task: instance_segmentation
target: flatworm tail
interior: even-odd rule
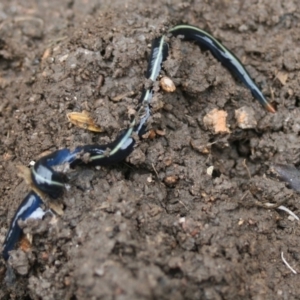
[[[22,230],[17,222],[20,220],[25,220],[33,216],[36,218],[42,218],[45,213],[41,207],[43,203],[41,199],[35,192],[31,191],[24,199],[18,208],[12,220],[4,242],[2,250],[3,259],[7,260],[9,257],[9,251],[13,250],[16,244],[20,239],[22,234]]]
[[[205,31],[196,27],[188,25],[178,25],[169,30],[170,33],[175,36],[182,36],[184,40],[194,41],[199,46],[209,50],[216,59],[221,62],[223,66],[227,68],[230,72],[241,80],[251,92],[254,98],[256,98],[266,110],[270,112],[275,113],[274,107],[269,103],[253,80],[250,76],[248,72],[237,57],[229,50],[216,39]]]

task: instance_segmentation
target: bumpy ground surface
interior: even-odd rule
[[[47,151],[90,143],[107,143],[128,125],[128,111],[135,108],[145,81],[144,76],[152,39],[177,23],[189,23],[207,30],[219,39],[239,57],[268,98],[277,104],[277,114],[267,113],[242,85],[238,82],[208,53],[189,43],[170,38],[170,56],[162,72],[172,78],[177,87],[175,93],[157,92],[153,104],[153,116],[150,127],[158,131],[156,138],[143,140],[125,162],[108,168],[83,168],[61,200],[65,206],[64,215],[49,223],[49,219],[26,225],[26,230],[34,234],[32,250],[27,253],[18,250],[14,254],[15,283],[6,285],[4,260],[0,264],[0,299],[296,299],[300,294],[299,279],[281,261],[281,251],[294,269],[300,272],[300,225],[283,211],[260,208],[259,203],[286,200],[285,206],[300,215],[299,195],[268,175],[271,164],[280,162],[299,165],[300,101],[299,73],[300,63],[300,14],[298,0],[206,1],[101,1],[95,0],[75,1],[19,1],[2,0],[0,6],[0,150],[1,158],[0,243],[4,240],[12,215],[30,188],[18,176],[17,164],[26,165]],[[66,117],[67,112],[88,110],[105,132],[97,134],[70,125]],[[228,132],[222,134],[205,125],[204,117],[215,108],[227,112]],[[251,128],[239,128],[234,112],[241,107],[252,115]]]

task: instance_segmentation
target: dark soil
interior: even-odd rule
[[[300,13],[298,0],[226,1],[138,1],[74,1],[2,0],[0,6],[0,145],[1,163],[0,240],[2,244],[14,212],[30,188],[18,175],[17,165],[27,165],[45,152],[91,143],[107,143],[129,124],[128,110],[135,108],[144,84],[144,77],[152,39],[167,31],[173,24],[188,23],[207,30],[220,40],[239,57],[268,98],[278,106],[276,115],[266,112],[245,87],[238,82],[207,52],[202,52],[193,44],[170,38],[170,55],[163,72],[176,83],[175,93],[157,92],[153,105],[153,117],[149,126],[163,135],[143,140],[125,162],[109,168],[77,168],[78,175],[62,199],[65,207],[63,217],[25,224],[26,230],[34,234],[32,249],[26,253],[21,250],[14,251],[12,258],[16,277],[15,283],[6,285],[4,260],[0,264],[0,299],[300,299],[299,276],[293,274],[281,260],[281,251],[295,271],[300,271],[300,226],[288,214],[279,210],[261,208],[259,203],[285,201],[284,205],[299,215],[300,205],[297,193],[268,175],[270,166],[275,163],[300,165],[300,80]],[[104,132],[97,134],[70,125],[66,117],[68,111],[90,111]],[[203,117],[215,108],[226,111],[230,134],[217,134],[203,124]],[[239,129],[234,111],[242,107],[254,111],[256,125],[249,129]],[[212,165],[214,170],[210,176],[207,171]]]

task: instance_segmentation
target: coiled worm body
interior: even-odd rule
[[[57,172],[52,168],[58,165],[69,163],[72,168],[82,163],[82,154],[88,154],[89,158],[86,164],[94,166],[105,166],[120,162],[126,158],[134,149],[135,142],[133,134],[141,138],[145,132],[147,120],[150,118],[150,104],[153,92],[151,87],[143,91],[139,103],[139,107],[137,111],[139,122],[137,122],[135,117],[132,118],[129,128],[122,131],[116,139],[111,143],[103,145],[97,145],[99,144],[80,146],[72,151],[65,149],[58,150],[51,154],[40,159],[34,166],[32,170],[32,181],[39,189],[53,198],[57,198],[62,194],[65,182],[65,178],[63,174]],[[157,78],[161,69],[161,64],[167,58],[168,46],[164,41],[164,36],[153,40],[152,48],[146,76],[153,81]]]
[[[58,198],[63,192],[66,181],[65,175],[59,172],[54,170],[54,167],[64,164],[69,164],[72,169],[80,164],[85,164],[95,166],[105,166],[120,162],[126,158],[133,150],[136,143],[134,136],[140,139],[145,134],[147,122],[151,114],[150,107],[153,92],[152,88],[143,89],[136,115],[132,117],[129,127],[121,132],[115,140],[109,144],[101,145],[96,144],[80,146],[73,150],[65,149],[58,150],[48,155],[43,157],[36,162],[31,171],[31,180],[37,189],[53,198]],[[247,87],[255,98],[270,112],[275,112],[274,108],[267,101],[244,67],[231,51],[230,51],[208,33],[196,27],[188,25],[178,25],[168,31],[174,36],[182,36],[184,40],[188,40],[196,42],[199,46],[207,48],[213,55],[217,59],[231,72],[239,78]],[[2,253],[5,260],[9,258],[9,251],[13,249],[21,236],[22,231],[18,224],[18,220],[25,220],[29,218],[41,218],[45,212],[41,209],[42,199],[32,190],[22,202],[17,211],[11,223],[9,230],[5,239]],[[155,81],[160,73],[162,62],[168,57],[168,45],[165,41],[164,35],[153,40],[151,52],[146,73],[146,78]]]

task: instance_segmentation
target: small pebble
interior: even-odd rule
[[[169,92],[174,92],[176,89],[174,82],[168,77],[164,76],[160,79],[160,85],[164,91]]]

